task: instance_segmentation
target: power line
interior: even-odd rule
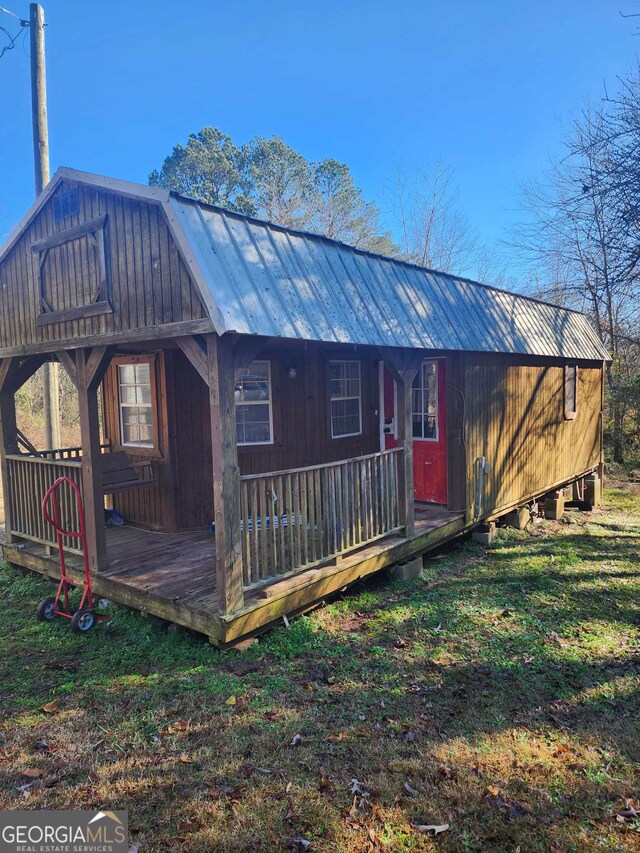
[[[21,28],[16,35],[12,35],[5,27],[0,26],[0,30],[6,37],[9,43],[0,49],[0,60],[4,55],[4,54],[15,47],[17,41],[20,36],[30,24],[27,20],[21,18],[16,14],[5,8],[0,6],[0,11],[9,15],[19,21]]]

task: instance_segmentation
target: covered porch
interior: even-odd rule
[[[2,465],[6,522],[5,556],[9,561],[53,577],[58,574],[55,531],[42,518],[41,503],[45,491],[60,475],[70,477],[82,490],[87,524],[87,551],[97,594],[206,634],[216,644],[230,643],[288,613],[296,612],[373,571],[408,560],[460,532],[465,526],[464,513],[414,503],[411,384],[423,357],[421,353],[397,350],[383,353],[395,376],[398,390],[397,446],[329,462],[261,473],[241,474],[236,419],[237,378],[264,348],[265,340],[214,335],[178,337],[170,345],[184,357],[207,389],[213,519],[210,529],[154,530],[143,524],[105,527],[105,496],[125,490],[146,491],[154,486],[153,461],[130,455],[100,434],[98,390],[118,352],[115,347],[92,347],[54,353],[76,384],[80,410],[81,446],[39,451],[27,442],[15,424],[15,392],[47,356],[4,359],[0,379],[0,403],[2,407]],[[62,507],[67,529],[78,529],[78,519],[73,501],[65,500]],[[71,571],[78,571],[82,565],[77,542],[69,539]],[[173,403],[159,381],[157,393],[166,395],[168,410]]]

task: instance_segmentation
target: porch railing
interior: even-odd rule
[[[310,568],[337,557],[400,530],[398,486],[399,480],[398,468],[402,448],[394,449],[333,463],[265,474],[242,476],[240,480],[243,574],[244,588],[251,588],[273,578]]]
[[[58,448],[38,451],[37,455],[42,458],[48,459],[61,460],[74,459],[79,460],[82,456],[82,447],[64,447],[62,448]],[[100,445],[102,454],[110,451],[111,447],[109,443],[104,443]]]
[[[42,501],[47,490],[58,477],[66,476],[72,479],[82,490],[81,459],[51,459],[40,456],[16,454],[8,454],[6,458],[9,486],[8,502],[11,507],[11,534],[46,545],[57,545],[55,530],[44,519],[42,511]],[[79,530],[79,521],[75,499],[70,488],[62,488],[59,493],[62,525],[68,530]],[[79,540],[75,538],[64,537],[64,547],[81,554]]]

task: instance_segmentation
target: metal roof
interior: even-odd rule
[[[245,334],[368,345],[512,353],[601,360],[609,357],[584,314],[458,277],[366,252],[321,236],[288,229],[179,196],[171,192],[168,203],[179,229],[197,266],[200,287],[206,287],[205,301],[209,304],[215,329]]]
[[[609,356],[584,314],[486,285],[360,250],[326,237],[285,228],[151,187],[61,167],[0,249],[0,262],[63,180],[75,181],[161,206],[216,331],[367,345],[512,353],[605,361]]]

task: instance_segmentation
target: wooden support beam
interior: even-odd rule
[[[208,381],[210,396],[216,555],[216,582],[220,614],[229,614],[242,608],[244,603],[240,520],[240,479],[237,446],[235,403],[235,380],[233,351],[231,337],[213,334],[206,337],[208,366]]]
[[[198,338],[192,336],[178,337],[175,341],[207,386],[209,382],[208,364],[206,347],[201,344]]]
[[[403,449],[402,459],[399,472],[399,487],[400,521],[405,528],[407,538],[415,535],[413,440],[412,407],[412,384],[424,358],[424,353],[419,350],[386,348],[379,348],[383,359],[388,365],[397,384],[397,407],[396,418],[398,443]]]
[[[106,535],[104,517],[104,497],[102,483],[102,471],[97,391],[111,356],[106,347],[100,347],[93,350],[79,349],[76,355],[76,366],[80,419],[82,455],[82,479],[87,541],[87,551],[91,573],[96,573],[106,568]]]
[[[58,360],[65,370],[74,386],[77,386],[77,377],[74,351],[59,350],[55,352],[55,354]]]
[[[116,348],[112,346],[96,346],[91,351],[85,350],[87,355],[85,363],[85,375],[90,387],[94,390],[97,390],[108,368]]]

